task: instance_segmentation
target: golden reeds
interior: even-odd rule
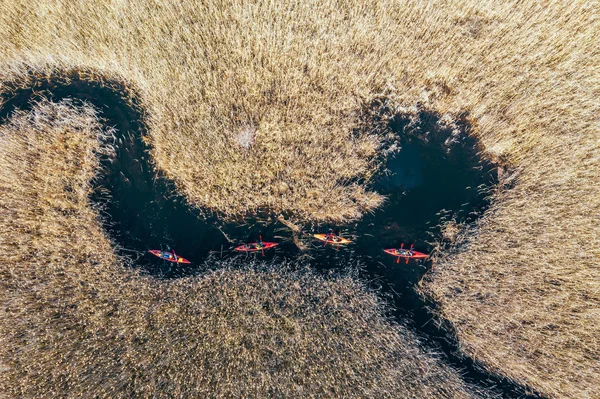
[[[488,366],[553,397],[594,397],[599,375],[598,220],[599,154],[598,135],[600,56],[600,23],[598,1],[547,2],[523,1],[384,1],[367,5],[363,2],[226,2],[222,1],[140,2],[4,0],[0,5],[0,82],[16,81],[28,72],[51,75],[70,70],[83,70],[124,81],[139,92],[139,99],[148,116],[149,134],[157,167],[173,179],[192,204],[210,208],[233,217],[267,209],[273,214],[282,212],[297,220],[350,220],[379,205],[382,199],[357,181],[368,180],[377,167],[375,157],[381,149],[380,130],[370,131],[364,105],[383,93],[403,111],[419,103],[449,115],[467,111],[488,154],[506,160],[518,174],[517,184],[510,192],[498,195],[493,209],[468,241],[468,252],[441,258],[426,289],[441,303],[441,315],[453,323],[466,351]]]
[[[385,318],[383,301],[351,277],[325,278],[299,265],[249,263],[242,266],[230,261],[211,265],[215,269],[198,276],[168,281],[144,276],[115,255],[89,202],[90,182],[98,168],[98,151],[111,151],[99,147],[98,137],[109,134],[98,122],[94,108],[74,105],[68,100],[57,103],[42,100],[29,112],[19,112],[0,128],[0,217],[4,222],[0,235],[0,300],[0,369],[0,395],[15,398],[66,397],[176,397],[180,398],[271,397],[299,398],[336,397],[353,398],[389,396],[463,398],[485,395],[464,385],[457,374],[419,346],[417,337],[408,329]]]

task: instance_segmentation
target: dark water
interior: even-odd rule
[[[301,237],[311,244],[308,250],[301,252],[293,242],[292,233],[276,220],[269,224],[247,219],[242,223],[222,223],[217,216],[191,208],[182,197],[177,195],[172,183],[160,176],[154,169],[148,154],[149,149],[142,140],[145,130],[143,113],[136,105],[125,101],[125,87],[111,80],[102,84],[86,81],[74,74],[68,79],[39,80],[29,89],[19,89],[14,92],[0,111],[0,118],[4,120],[15,109],[26,109],[40,94],[58,100],[69,98],[90,103],[99,109],[107,124],[116,128],[114,142],[115,154],[102,160],[103,170],[90,200],[103,208],[102,220],[119,252],[133,260],[132,266],[160,278],[175,278],[205,271],[205,261],[213,257],[220,258],[236,257],[242,261],[245,256],[262,258],[262,254],[240,255],[232,250],[234,246],[263,237],[264,241],[277,241],[281,244],[274,250],[266,251],[264,258],[308,259],[313,267],[325,271],[344,269],[349,265],[358,265],[361,277],[388,299],[393,306],[392,315],[409,322],[429,348],[443,353],[444,360],[461,369],[467,382],[496,390],[505,398],[538,398],[524,388],[485,371],[474,365],[471,359],[462,355],[452,334],[446,329],[438,327],[428,309],[435,305],[426,303],[414,292],[414,287],[431,265],[427,262],[396,263],[394,258],[381,252],[385,248],[413,244],[420,252],[430,252],[433,248],[432,243],[441,239],[440,224],[452,220],[462,223],[472,223],[488,206],[487,194],[496,184],[497,171],[494,165],[480,157],[480,150],[475,139],[468,135],[468,123],[459,121],[458,133],[439,125],[439,114],[422,112],[417,124],[399,115],[389,123],[399,149],[387,160],[386,169],[372,183],[372,188],[388,198],[383,207],[355,224],[343,226],[311,226]],[[310,238],[313,232],[323,232],[331,228],[354,240],[350,245],[337,249]],[[194,263],[183,266],[162,261],[147,253],[148,249],[171,249]]]

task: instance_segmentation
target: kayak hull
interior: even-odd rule
[[[400,248],[391,248],[389,249],[384,249],[384,252],[390,255],[406,259],[425,259],[429,257],[429,255],[413,250],[404,249]]]
[[[330,244],[337,245],[345,245],[351,243],[352,241],[348,239],[341,237],[339,241],[335,241],[327,238],[327,234],[313,234],[314,237],[319,240]]]
[[[150,253],[159,258],[166,261],[174,263],[188,264],[192,263],[190,261],[184,258],[177,256],[177,259],[175,259],[172,253],[167,251],[155,250],[149,250]],[[165,255],[171,255],[167,257]]]
[[[279,243],[271,242],[262,242],[263,246],[262,248],[258,248],[255,246],[259,243],[249,243],[245,245],[241,245],[237,247],[234,248],[235,251],[244,252],[257,252],[272,248],[277,246],[278,244]],[[250,246],[249,249],[246,245]]]

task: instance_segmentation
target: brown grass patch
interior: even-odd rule
[[[217,397],[299,397],[426,397],[465,398],[483,395],[464,385],[456,372],[438,362],[435,356],[421,349],[416,336],[404,326],[392,323],[383,316],[385,306],[378,297],[350,277],[327,278],[286,264],[254,265],[237,268],[225,263],[213,266],[221,268],[196,277],[167,281],[142,276],[115,255],[89,203],[90,181],[98,167],[98,135],[105,135],[92,107],[42,101],[29,113],[21,112],[0,128],[0,218],[5,222],[0,234],[0,251],[3,255],[0,271],[0,394],[17,398],[62,397]]]
[[[382,1],[365,7],[364,2],[240,3],[216,1],[151,2],[59,1],[50,3],[21,0],[0,4],[0,81],[13,80],[30,70],[50,74],[64,70],[94,70],[106,76],[115,76],[137,88],[148,115],[156,163],[193,203],[236,216],[267,208],[273,215],[283,211],[303,220],[349,220],[380,204],[381,198],[355,181],[368,180],[378,165],[372,160],[380,144],[380,135],[361,125],[363,104],[383,92],[404,108],[422,102],[429,108],[453,115],[468,110],[486,151],[511,163],[520,176],[514,191],[498,196],[495,209],[480,226],[479,237],[470,241],[468,252],[441,260],[427,289],[442,303],[442,315],[454,323],[465,349],[490,366],[553,397],[594,397],[598,386],[598,286],[598,149],[600,9],[595,2],[577,1],[560,3],[471,1],[439,2]],[[252,132],[247,148],[238,144]]]
[[[576,137],[570,137],[568,146],[558,144],[554,150],[555,159],[542,160],[536,157],[530,170],[522,174],[516,187],[498,197],[495,206],[484,216],[471,236],[458,240],[457,253],[439,259],[426,287],[442,305],[441,313],[453,321],[464,350],[481,361],[489,368],[540,389],[553,397],[598,398],[600,346],[598,337],[600,333],[600,228],[595,220],[600,213],[600,185],[591,183],[600,181],[598,159],[600,145],[577,143]]]

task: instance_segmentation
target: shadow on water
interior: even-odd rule
[[[148,146],[143,139],[145,133],[144,116],[124,85],[114,81],[95,82],[86,80],[75,73],[65,78],[35,80],[26,90],[15,83],[12,93],[3,97],[5,103],[0,112],[0,120],[5,120],[14,109],[29,109],[33,100],[42,95],[55,101],[67,98],[90,103],[99,110],[107,125],[115,127],[115,136],[110,143],[115,149],[114,155],[102,157],[103,174],[95,181],[96,187],[90,199],[103,209],[102,221],[119,253],[127,255],[145,272],[161,278],[175,278],[200,272],[205,261],[211,257],[243,256],[232,253],[233,245],[263,236],[266,241],[274,239],[282,243],[275,251],[268,251],[265,258],[282,257],[290,259],[308,258],[313,267],[326,271],[345,269],[350,264],[359,264],[361,277],[386,296],[394,306],[392,315],[408,321],[420,335],[423,344],[438,352],[441,348],[445,361],[461,369],[465,380],[472,384],[494,389],[506,398],[537,398],[522,387],[477,367],[471,359],[461,354],[452,333],[446,328],[438,326],[424,301],[413,289],[431,265],[427,262],[395,263],[394,258],[383,253],[381,249],[414,243],[418,251],[429,252],[442,237],[441,226],[445,222],[472,223],[488,206],[487,194],[497,183],[497,171],[494,165],[480,156],[481,150],[474,137],[468,135],[468,124],[464,119],[455,126],[444,126],[436,113],[422,111],[417,120],[399,115],[390,121],[390,127],[396,137],[398,150],[387,160],[387,170],[373,182],[373,189],[387,196],[387,202],[381,209],[357,223],[341,227],[342,233],[355,239],[348,247],[336,249],[315,241],[309,251],[301,251],[293,244],[291,232],[276,222],[266,225],[253,221],[237,224],[220,222],[218,216],[192,208],[176,191],[172,182],[157,173],[150,160]],[[188,266],[173,265],[147,254],[148,249],[172,249],[194,263]],[[341,226],[319,226],[323,230]]]

